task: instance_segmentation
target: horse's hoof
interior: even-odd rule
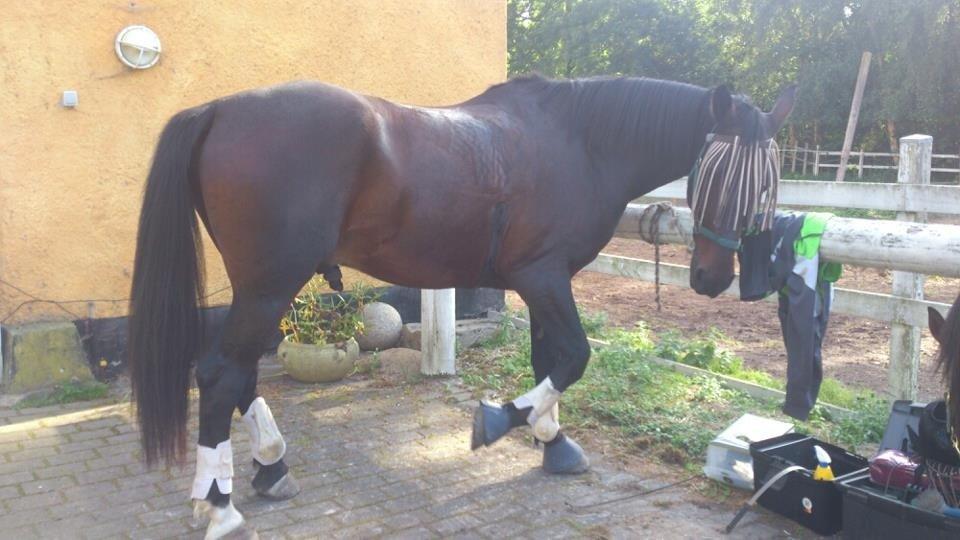
[[[224,507],[213,506],[208,501],[194,500],[194,519],[208,519],[209,523],[205,533],[204,540],[258,540],[258,533],[246,523],[243,517],[235,508],[231,502]]]
[[[589,460],[580,446],[570,438],[561,433],[556,440],[544,444],[543,469],[549,474],[580,474],[589,470]]]
[[[277,501],[291,499],[301,492],[301,488],[292,473],[288,472],[284,476],[268,488],[264,489],[259,489],[254,485],[256,491],[260,496],[270,500]]]
[[[508,432],[511,428],[510,414],[499,405],[482,400],[474,413],[471,446],[471,451],[483,446],[488,446],[492,444]]]

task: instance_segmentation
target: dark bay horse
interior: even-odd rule
[[[206,502],[212,539],[248,530],[228,497],[232,489],[231,415],[236,408],[250,431],[257,471],[253,486],[264,497],[288,498],[299,490],[282,459],[286,447],[266,404],[256,393],[258,359],[292,298],[314,273],[323,273],[339,286],[339,265],[346,265],[388,282],[419,288],[490,287],[516,290],[530,308],[533,369],[538,387],[504,406],[482,403],[474,420],[474,448],[492,443],[513,427],[529,424],[544,445],[544,469],[554,473],[581,472],[588,466],[581,448],[558,431],[557,406],[561,393],[583,375],[590,352],[571,292],[570,280],[610,240],[627,202],[687,173],[706,149],[708,133],[754,148],[773,137],[794,105],[794,88],[786,90],[768,114],[722,87],[711,90],[681,83],[635,78],[609,78],[557,81],[531,76],[496,85],[477,97],[449,108],[406,107],[325,84],[301,82],[233,95],[175,114],[161,135],[146,186],[139,228],[130,310],[129,363],[146,462],[182,460],[186,451],[189,376],[193,366],[200,395],[200,424],[193,498]],[[690,284],[700,293],[715,296],[733,279],[733,247],[717,238],[738,239],[744,229],[726,224],[722,191],[739,187],[717,181],[699,211]],[[233,300],[222,334],[204,337],[198,303],[203,294],[198,215],[219,250],[233,289]],[[736,152],[711,164],[710,175],[744,177]]]

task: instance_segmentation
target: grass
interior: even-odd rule
[[[882,436],[889,410],[888,404],[870,392],[848,388],[833,379],[825,381],[821,390],[821,400],[853,410],[850,418],[834,419],[823,407],[816,407],[807,422],[798,422],[783,415],[779,410],[779,403],[755,399],[742,392],[725,388],[713,377],[690,377],[648,362],[652,356],[664,357],[773,388],[784,389],[784,383],[766,373],[745,368],[742,360],[723,348],[724,337],[715,330],[688,341],[675,334],[665,334],[656,340],[645,326],[639,326],[631,330],[594,329],[594,334],[611,344],[595,351],[584,377],[564,393],[562,415],[565,426],[581,429],[611,430],[638,450],[652,453],[669,462],[691,465],[700,463],[711,440],[738,417],[749,412],[796,423],[796,429],[854,451],[860,446],[877,443]],[[513,330],[485,350],[468,353],[463,363],[463,379],[468,385],[495,393],[495,398],[506,402],[534,386],[530,364],[529,331]]]
[[[19,401],[15,406],[16,409],[39,407],[100,399],[108,396],[109,385],[97,381],[81,382],[75,382],[71,381],[55,387],[52,391],[32,394]]]

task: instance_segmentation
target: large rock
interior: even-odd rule
[[[4,345],[4,361],[3,386],[6,391],[13,393],[23,393],[71,381],[90,381],[94,379],[85,357],[75,325],[69,322],[62,323],[46,323],[9,327],[5,328]]]
[[[356,337],[361,350],[367,351],[376,350],[385,350],[395,346],[400,338],[401,331],[403,324],[399,312],[388,304],[380,302],[374,302],[364,306],[363,314],[364,332]]]

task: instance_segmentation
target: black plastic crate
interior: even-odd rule
[[[909,454],[912,450],[908,433],[909,426],[915,433],[919,433],[919,420],[927,404],[905,400],[896,400],[892,405],[891,411],[883,437],[879,447],[880,451],[892,449]]]
[[[898,500],[901,492],[897,490],[886,490],[871,483],[868,472],[839,482],[840,489],[844,492],[843,507],[843,537],[849,539],[897,540],[907,538],[927,540],[943,540],[960,538],[960,520],[914,507]]]
[[[753,461],[754,487],[757,491],[777,473],[791,465],[799,465],[809,470],[791,472],[771,486],[757,501],[760,505],[789,519],[821,535],[831,535],[841,531],[843,522],[843,493],[835,482],[813,480],[811,472],[817,464],[813,446],[820,445],[832,458],[831,469],[838,480],[858,472],[865,472],[869,464],[865,458],[850,453],[843,449],[803,434],[792,433],[750,444],[750,453]]]

